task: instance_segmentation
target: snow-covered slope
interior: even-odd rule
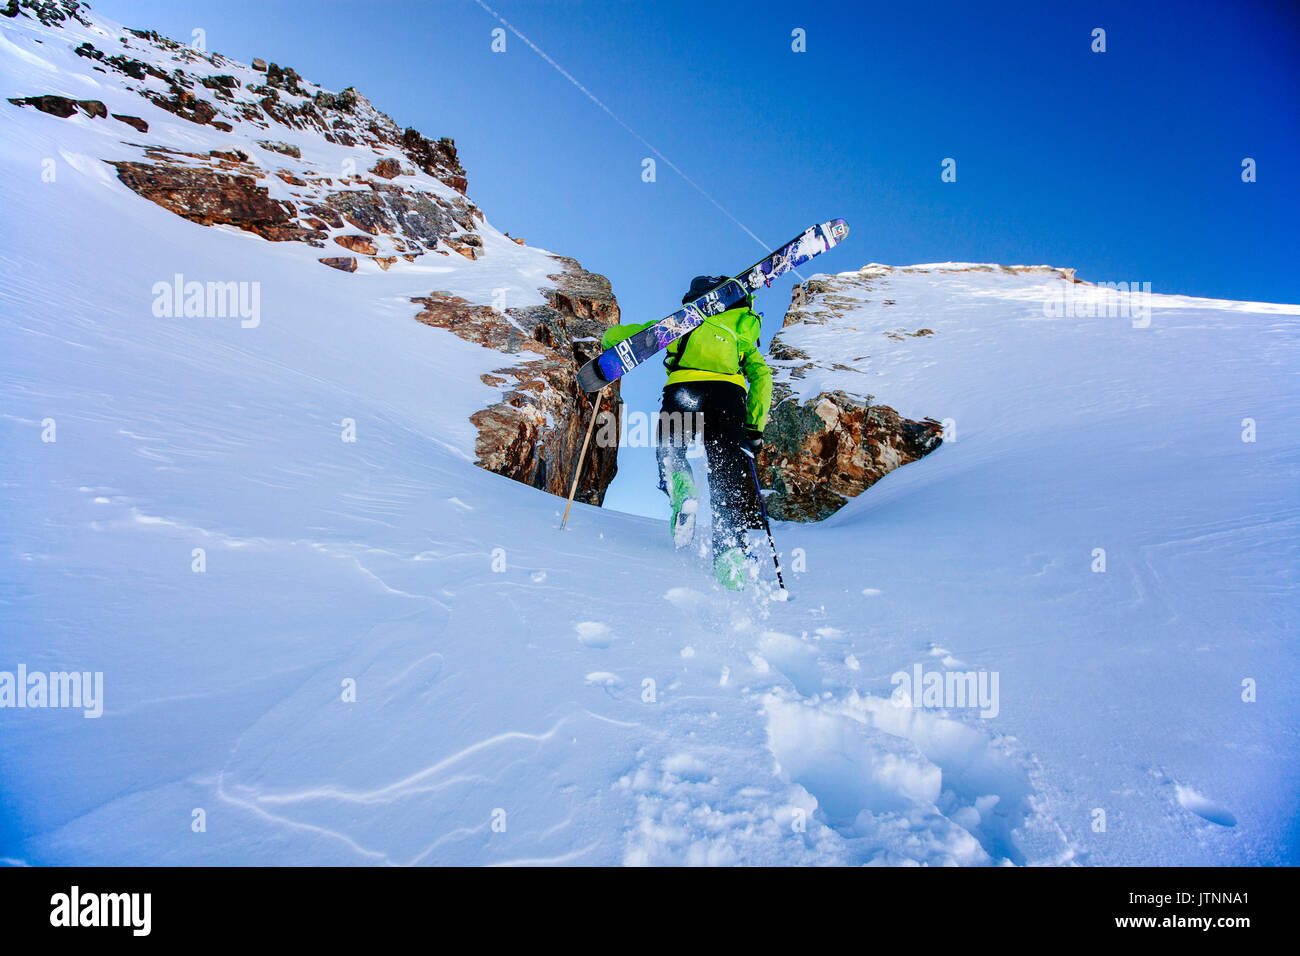
[[[1296,594],[1297,308],[1155,296],[1147,329],[1123,317],[1046,317],[1042,301],[1068,283],[1057,275],[941,266],[826,277],[840,297],[809,354],[840,350],[873,392],[906,415],[951,418],[955,432],[928,458],[895,472],[820,525],[776,525],[794,601],[776,603],[762,586],[736,596],[715,591],[697,557],[674,553],[660,524],[579,504],[560,533],[561,501],[472,466],[470,424],[487,350],[410,319],[411,273],[355,277],[320,267],[311,248],[188,223],[130,193],[103,163],[102,121],[48,116],[0,103],[0,181],[5,221],[0,256],[0,670],[103,672],[103,716],[87,720],[77,709],[0,708],[0,858],[31,863],[1295,863]],[[155,318],[150,288],[197,263],[212,277],[260,281],[262,321]],[[891,675],[921,671],[998,676],[988,707],[908,707]],[[32,46],[5,50],[5,87],[20,70],[61,78]],[[469,286],[488,259],[442,275],[442,288]],[[501,238],[499,261],[532,253]],[[1243,418],[1257,422],[1256,442],[1242,442]],[[1245,679],[1257,682],[1258,702],[1242,702]]]

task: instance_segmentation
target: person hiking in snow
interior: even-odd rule
[[[772,390],[771,373],[759,350],[760,318],[752,309],[751,296],[724,312],[706,318],[702,324],[668,345],[665,363],[668,373],[656,435],[660,488],[668,496],[672,511],[670,529],[677,548],[691,543],[698,504],[697,486],[685,453],[701,430],[708,463],[715,577],[722,585],[735,591],[743,588],[746,575],[745,530],[761,527],[750,459],[760,448],[770,408]],[[651,322],[635,325],[616,325],[605,331],[600,344],[605,350],[655,324]],[[681,301],[686,305],[728,280],[724,277],[696,276]]]

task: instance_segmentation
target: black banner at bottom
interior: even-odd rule
[[[449,929],[486,932],[495,940],[513,930],[533,937],[592,939],[596,929],[664,939],[659,931],[674,924],[696,943],[715,933],[732,941],[752,934],[816,932],[822,922],[866,939],[879,932],[919,934],[925,943],[987,939],[989,930],[1054,933],[1050,939],[1124,938],[1183,942],[1195,936],[1231,945],[1258,930],[1282,930],[1280,910],[1293,873],[1265,868],[847,869],[740,869],[724,871],[462,869],[456,870],[261,868],[0,868],[0,913],[7,938],[75,936],[78,943],[139,940],[343,944],[406,931],[432,933],[431,946]]]

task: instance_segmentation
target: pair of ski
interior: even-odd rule
[[[703,323],[708,316],[719,314],[736,305],[783,274],[798,267],[841,242],[848,235],[849,227],[844,219],[835,219],[808,228],[797,237],[761,259],[744,272],[725,281],[652,326],[606,350],[584,365],[578,372],[578,385],[588,393],[599,391]]]

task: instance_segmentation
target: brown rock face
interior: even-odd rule
[[[781,329],[768,346],[768,358],[774,372],[773,405],[758,462],[762,486],[774,490],[767,500],[771,515],[787,520],[814,521],[824,519],[894,469],[923,457],[942,443],[942,425],[930,417],[913,422],[859,388],[870,380],[874,335],[896,342],[923,341],[935,334],[932,329],[895,327],[894,301],[887,298],[868,309],[866,304],[877,300],[873,283],[887,281],[894,268],[872,264],[856,273],[817,277],[796,285]],[[817,394],[800,396],[800,381],[819,370],[833,382]]]
[[[254,68],[265,73],[246,85],[237,78],[234,61],[167,38],[151,30],[129,30],[105,51],[87,40],[73,49],[127,94],[133,94],[192,123],[218,129],[300,162],[297,168],[271,170],[290,190],[286,193],[236,176],[264,181],[268,174],[241,152],[238,168],[157,146],[131,143],[145,154],[137,164],[116,163],[121,180],[154,202],[201,224],[229,223],[276,241],[292,239],[323,247],[334,231],[362,232],[375,237],[374,248],[365,252],[383,267],[405,264],[430,253],[478,259],[484,254],[481,211],[466,197],[466,175],[452,138],[431,139],[412,128],[400,126],[351,86],[334,94],[307,80],[292,67],[258,60]],[[61,117],[108,117],[103,101],[39,94],[10,100]],[[69,19],[83,20],[77,0],[20,0],[14,16],[37,17],[48,27],[61,28]],[[358,148],[341,170],[336,161],[303,156],[302,132],[336,146]],[[147,122],[125,111],[114,116],[140,133],[150,132]],[[171,61],[165,68],[151,61],[161,52]],[[450,187],[430,189],[429,176]],[[295,132],[294,143],[285,142],[282,130]],[[146,158],[160,161],[150,172]],[[362,162],[369,167],[365,173],[354,172]],[[131,54],[149,51],[146,60]]]
[[[232,224],[273,241],[298,240],[321,246],[328,230],[350,227],[360,233],[333,237],[336,243],[354,252],[391,259],[392,252],[410,253],[406,260],[413,261],[415,252],[436,249],[440,240],[470,260],[482,255],[483,241],[474,231],[480,212],[471,202],[460,197],[446,198],[384,182],[358,179],[348,181],[364,187],[329,192],[326,184],[332,181],[316,177],[303,178],[281,169],[274,174],[284,182],[311,190],[304,196],[290,200],[270,200],[267,188],[257,183],[267,174],[241,150],[193,154],[152,147],[145,155],[158,163],[114,162],[120,179],[139,194],[194,222]],[[392,250],[381,249],[375,237],[384,236]]]
[[[79,111],[92,118],[105,118],[108,114],[103,102],[96,100],[75,100],[61,96],[48,94],[18,98],[8,98],[10,103],[20,106],[32,106],[42,112],[62,118],[70,117]]]
[[[823,393],[803,403],[788,398],[775,404],[765,432],[765,443],[758,460],[761,484],[774,492],[765,499],[770,515],[785,520],[812,521],[824,519],[894,469],[925,456],[941,443],[942,426],[931,418],[919,422],[903,419],[894,409],[836,392]]]
[[[170,95],[157,94],[150,97],[151,101],[161,108],[198,125],[212,124],[217,125],[214,121],[218,114],[216,108],[208,101],[197,97],[191,92],[174,86]],[[230,129],[228,123],[225,128]]]
[[[403,149],[408,157],[423,171],[439,179],[465,196],[467,186],[466,172],[459,161],[454,141],[445,137],[435,142],[430,140],[411,127],[404,131],[401,143]]]
[[[203,225],[228,224],[275,241],[300,239],[309,231],[294,222],[294,208],[288,203],[270,199],[266,188],[258,186],[256,178],[250,175],[233,175],[210,168],[127,162],[112,162],[121,181],[134,191],[180,216]]]
[[[357,271],[357,261],[355,257],[323,257],[318,260],[323,264],[342,271],[351,273]]]
[[[398,185],[371,183],[369,189],[357,189],[335,192],[326,196],[324,206],[310,205],[307,211],[339,226],[344,222],[358,230],[369,234],[395,236],[414,249],[434,249],[439,241],[463,230],[473,229],[476,224],[473,217],[478,210],[464,200],[457,200],[461,205],[446,203],[426,193],[406,190]],[[481,246],[481,239],[474,233],[458,237],[460,247]]]
[[[66,97],[50,95],[32,96],[21,98],[8,98],[9,103],[19,106],[32,106],[41,112],[61,118],[67,118],[73,115],[77,110],[75,102]]]
[[[350,251],[372,256],[376,255],[377,249],[371,237],[360,235],[342,235],[333,237],[334,242]]]
[[[385,158],[378,161],[370,170],[371,173],[382,178],[391,180],[401,174],[401,166],[398,160],[390,158]]]
[[[445,236],[441,238],[441,243],[467,259],[474,260],[478,258],[481,245],[481,240],[476,236]]]
[[[113,118],[133,127],[142,133],[147,133],[149,128],[147,122],[139,117],[121,114],[112,114]]]
[[[556,255],[555,259],[564,267],[562,272],[547,276],[556,286],[548,293],[554,307],[588,322],[584,334],[594,335],[597,343],[604,329],[619,322],[620,312],[609,281],[605,276],[585,271],[578,262],[572,258]],[[590,354],[580,360],[579,365],[600,352],[593,342]]]
[[[476,442],[477,463],[484,468],[560,496],[567,496],[592,410],[576,383],[576,369],[599,351],[598,339],[608,325],[618,323],[619,310],[606,278],[585,271],[572,259],[556,257],[565,270],[550,277],[557,286],[543,291],[549,304],[496,312],[492,307],[474,305],[444,292],[413,300],[423,306],[416,319],[520,359],[517,363],[484,377],[485,383],[503,388],[502,399],[470,417],[479,430]],[[616,447],[605,448],[591,442],[575,499],[599,506],[617,470]],[[600,411],[617,414],[621,402],[616,385],[603,394]]]

